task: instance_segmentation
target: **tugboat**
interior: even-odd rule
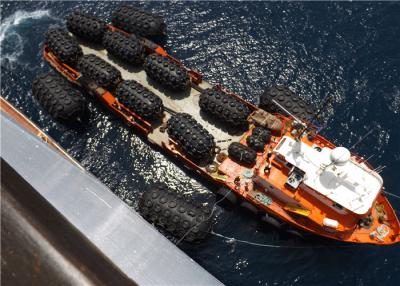
[[[112,13],[112,23],[108,24],[98,19],[77,11],[67,16],[67,29],[51,27],[47,33],[42,56],[59,74],[46,74],[38,76],[33,83],[33,94],[41,105],[55,118],[63,120],[74,120],[85,114],[85,98],[74,86],[78,87],[102,103],[128,124],[143,134],[149,141],[177,159],[184,165],[215,184],[217,194],[262,216],[265,221],[278,227],[288,225],[313,234],[345,242],[387,245],[400,242],[400,225],[395,213],[384,193],[383,180],[377,171],[364,159],[345,147],[336,146],[318,133],[318,128],[311,122],[314,112],[301,98],[286,87],[274,86],[267,88],[261,98],[259,108],[220,85],[212,85],[204,80],[199,72],[186,67],[151,39],[165,35],[166,27],[162,18],[130,6],[121,6]],[[177,198],[163,186],[158,185],[145,192],[139,206],[142,216],[178,237],[188,234],[187,241],[201,240],[209,227],[205,220],[210,212],[182,198]]]

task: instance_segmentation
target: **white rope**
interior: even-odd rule
[[[384,191],[384,193],[393,197],[400,199],[400,196],[397,195],[386,191]]]
[[[281,248],[284,247],[280,245],[264,244],[247,241],[237,239],[232,237],[228,237],[218,233],[216,233],[213,231],[211,231],[210,234],[212,234],[212,235],[226,239],[229,244],[233,243],[238,242],[251,245],[264,247],[277,248]]]
[[[228,244],[236,243],[236,242],[249,245],[261,247],[276,248],[283,248],[300,249],[304,249],[323,248],[344,248],[357,247],[364,246],[359,244],[345,245],[323,245],[297,246],[283,245],[258,243],[244,240],[233,238],[235,237],[230,237],[211,231],[210,234],[211,234],[218,237],[226,239]]]

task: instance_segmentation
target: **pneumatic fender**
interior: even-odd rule
[[[115,95],[121,103],[142,117],[149,120],[153,120],[161,117],[164,109],[162,101],[159,97],[136,81],[132,80],[125,80],[120,82],[116,88],[114,93]]]
[[[215,154],[215,149],[216,145],[214,141],[214,137],[200,124],[190,115],[186,113],[177,113],[170,118],[167,123],[167,131],[170,137],[175,140],[180,147],[188,154],[190,158],[194,159],[196,161],[207,161],[211,159]]]
[[[145,50],[143,46],[135,35],[126,36],[121,33],[117,31],[106,31],[103,37],[103,45],[108,52],[114,56],[130,64],[134,64],[135,65],[140,64],[144,61],[145,55]]]
[[[232,160],[240,164],[249,165],[254,165],[256,161],[257,155],[255,151],[248,147],[238,142],[234,142],[229,145],[228,149],[228,153]]]
[[[212,224],[212,211],[211,207],[198,204],[189,198],[175,191],[169,190],[165,184],[158,183],[152,185],[146,189],[139,201],[139,212],[146,220],[167,231],[177,238],[190,242],[198,242],[206,238]]]
[[[202,91],[199,98],[199,103],[201,110],[231,125],[236,127],[245,126],[247,122],[247,117],[249,116],[250,112],[249,108],[242,102],[235,98],[221,91],[209,88]]]
[[[122,6],[113,11],[111,19],[113,25],[118,28],[123,30],[129,33],[133,33],[139,36],[147,37],[165,35],[166,33],[166,26],[162,17],[144,11],[132,6]]]
[[[271,131],[268,129],[261,127],[256,127],[252,130],[252,134],[246,138],[246,142],[248,146],[257,152],[261,152],[264,151],[264,148],[266,144],[270,143],[271,137]]]
[[[68,122],[75,121],[83,117],[87,109],[86,102],[84,99],[82,94],[76,89],[64,78],[57,74],[51,73],[37,75],[32,84],[32,91],[33,95],[46,112],[50,114],[52,118]]]
[[[85,14],[79,11],[75,11],[66,16],[66,25],[68,30],[77,37],[81,38],[90,42],[101,43],[104,34],[107,30],[107,24],[103,21],[94,17]]]
[[[60,61],[74,67],[79,59],[83,54],[82,50],[77,41],[71,36],[68,33],[65,29],[57,27],[52,27],[47,30],[45,37],[45,43],[48,47]]]
[[[292,114],[297,117],[304,120],[308,120],[312,118],[315,113],[315,108],[306,102],[299,96],[287,87],[280,85],[275,85],[269,87],[265,89],[263,93],[260,97],[259,107],[270,113],[276,113],[287,114],[276,105],[274,101],[275,101],[282,106]]]
[[[173,90],[179,91],[188,89],[190,86],[190,78],[188,72],[181,66],[177,63],[159,54],[153,53],[146,57],[144,64],[144,69],[148,77],[152,79],[163,86]]]
[[[104,88],[111,89],[115,87],[122,79],[120,71],[112,65],[105,61],[99,57],[93,54],[86,54],[80,58],[77,65],[80,72],[85,76],[91,79]]]

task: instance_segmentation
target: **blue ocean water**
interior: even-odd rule
[[[322,133],[339,145],[351,146],[373,127],[375,131],[357,146],[357,152],[367,157],[373,155],[370,161],[374,166],[386,165],[382,173],[387,191],[399,195],[400,151],[400,2],[328,2],[174,2],[136,2],[135,5],[164,16],[168,27],[168,37],[165,48],[188,66],[198,69],[211,83],[220,83],[256,104],[263,88],[271,84],[285,84],[312,103],[318,105],[327,94],[334,96],[334,103],[325,111],[326,127]],[[1,54],[1,94],[53,137],[86,168],[113,190],[121,199],[134,208],[144,186],[150,182],[164,181],[172,188],[203,199],[208,197],[213,187],[177,166],[159,152],[150,147],[117,119],[94,102],[90,102],[90,116],[88,124],[78,129],[72,129],[54,121],[37,105],[31,94],[31,80],[39,73],[51,69],[42,59],[40,52],[44,33],[49,25],[63,25],[65,15],[77,8],[109,21],[111,11],[122,2],[12,2],[2,1],[0,34]],[[301,240],[264,227],[238,210],[230,210],[217,207],[215,232],[255,242],[305,248],[271,248],[246,245],[211,236],[206,242],[196,246],[182,245],[182,249],[226,285],[400,285],[400,247],[353,246],[344,247],[328,240],[316,238]],[[392,199],[394,207],[400,211],[400,200]],[[322,248],[314,246],[328,245]]]

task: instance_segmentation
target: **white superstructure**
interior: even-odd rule
[[[364,214],[368,212],[382,187],[383,181],[379,174],[368,168],[365,164],[359,163],[353,160],[349,151],[343,147],[339,147],[332,149],[325,147],[319,150],[308,145],[300,141],[284,136],[273,151],[284,157],[286,161],[303,171],[305,174],[303,183],[317,192],[325,196],[349,210],[357,214]]]

